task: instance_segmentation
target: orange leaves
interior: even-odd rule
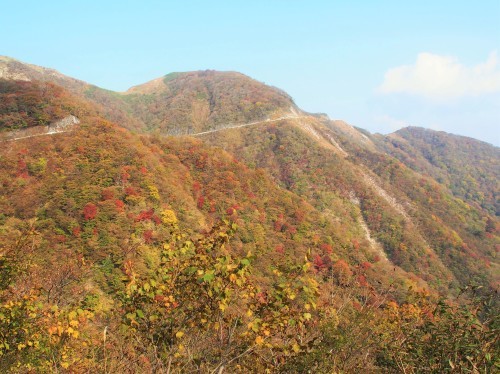
[[[353,274],[348,264],[343,260],[338,260],[333,266],[333,270],[336,277],[339,283],[344,285],[348,284]]]
[[[324,243],[320,245],[321,252],[322,251],[326,254],[332,254],[333,252],[333,247],[329,244]]]
[[[125,203],[123,201],[119,200],[115,200],[115,206],[118,212],[123,212],[124,210]]]

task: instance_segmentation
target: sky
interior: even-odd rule
[[[372,132],[389,133],[406,126],[420,126],[473,137],[500,146],[500,1],[428,0],[413,1],[263,0],[243,1],[239,0],[181,1],[80,0],[50,1],[0,0],[0,53],[26,62],[56,69],[65,74],[111,90],[121,91],[171,72],[209,69],[238,71],[258,80],[283,89],[292,96],[298,106],[307,111],[326,113],[333,119],[341,119]]]

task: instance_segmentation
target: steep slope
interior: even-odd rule
[[[338,220],[349,220],[343,213],[348,206],[359,205],[358,227],[368,228],[367,239],[377,240],[390,260],[395,264],[421,277],[445,293],[467,284],[472,281],[494,286],[498,280],[495,248],[499,240],[494,231],[486,230],[486,221],[496,219],[456,199],[446,189],[430,178],[417,174],[390,156],[378,151],[374,142],[367,136],[343,123],[339,124],[311,117],[307,119],[292,119],[271,125],[263,124],[257,127],[228,130],[202,136],[209,144],[217,145],[237,155],[250,165],[268,170],[284,187],[303,197],[318,209],[336,216]],[[356,223],[351,221],[346,225],[352,228]]]
[[[474,139],[416,127],[409,127],[400,130],[386,137],[383,142],[384,150],[418,172],[429,175],[450,189],[454,195],[469,203],[472,203],[498,216],[500,212],[500,203],[498,193],[500,189],[500,149],[494,146]]]
[[[0,57],[0,79],[11,80],[50,82],[65,88],[78,97],[92,101],[101,114],[111,120],[120,123],[123,127],[140,132],[156,131],[162,134],[179,135],[201,132],[234,125],[286,116],[298,116],[297,108],[290,97],[281,90],[256,81],[242,74],[234,72],[201,71],[182,73],[172,73],[139,86],[132,87],[125,93],[114,92],[65,76],[57,71],[28,64],[6,57]]]
[[[282,91],[265,85],[239,73],[233,72],[219,72],[207,70],[203,71],[184,73],[174,73],[167,75],[163,78],[129,89],[123,99],[129,103],[134,115],[148,125],[148,130],[157,130],[161,133],[168,134],[185,134],[201,132],[222,127],[262,120],[273,116],[277,117],[291,113],[295,106],[291,98]]]
[[[143,122],[135,118],[129,114],[127,106],[123,101],[120,94],[115,92],[103,89],[83,81],[69,77],[55,70],[26,63],[17,60],[9,57],[0,56],[0,79],[7,81],[39,82],[37,84],[53,84],[66,90],[82,102],[86,102],[90,101],[93,105],[94,110],[104,117],[116,122],[120,123],[127,128],[136,131],[141,131],[145,126]]]
[[[284,94],[235,73],[202,72],[174,74],[119,95],[79,83],[62,87],[52,82],[49,74],[41,74],[42,81],[10,71],[1,82],[0,129],[8,137],[0,140],[0,371],[10,372],[288,372],[397,372],[431,366],[441,372],[452,366],[469,369],[494,366],[499,337],[492,321],[496,307],[469,294],[455,302],[449,298],[470,281],[495,288],[498,275],[495,246],[498,242],[497,231],[488,228],[497,218],[455,197],[431,177],[417,173],[381,150],[380,139],[342,122],[299,112]],[[198,103],[216,109],[197,123],[193,118]],[[49,131],[71,116],[75,116],[69,131]],[[134,120],[138,130],[159,129],[151,136],[130,133]],[[164,137],[161,132],[186,133],[196,131],[195,137]],[[124,117],[121,127],[108,120]],[[448,299],[438,303],[437,290]],[[12,137],[21,130],[26,136]],[[424,343],[426,350],[414,349]]]
[[[348,233],[348,225],[322,212],[291,191],[279,187],[266,172],[249,168],[226,152],[191,138],[139,137],[97,116],[91,105],[50,84],[32,81],[5,84],[4,93],[16,97],[16,106],[10,106],[13,115],[20,108],[40,108],[55,115],[47,121],[75,112],[72,106],[90,109],[78,112],[80,122],[67,132],[3,142],[0,152],[0,348],[2,371],[46,370],[95,371],[104,363],[112,371],[160,370],[168,359],[176,370],[215,370],[221,365],[252,372],[278,368],[320,338],[314,325],[349,323],[349,315],[364,305],[370,309],[388,300],[404,300],[410,292],[407,273],[398,269],[389,280],[383,275],[393,270],[389,262],[377,261],[360,228]],[[13,128],[18,118],[2,111],[3,127]],[[374,365],[374,357],[366,357],[354,365]],[[428,289],[416,276],[411,284],[421,290]],[[29,129],[46,125],[28,116],[31,120]],[[356,217],[356,206],[345,212]]]
[[[407,131],[385,138],[369,134],[340,121],[331,121],[323,116],[310,116],[299,111],[288,96],[281,91],[264,85],[238,73],[209,71],[186,73],[174,73],[133,88],[124,94],[112,93],[64,76],[54,71],[3,58],[3,75],[11,79],[40,79],[61,82],[84,102],[94,102],[94,112],[113,120],[122,119],[122,126],[142,131],[177,134],[199,133],[200,138],[238,155],[248,165],[265,168],[284,187],[305,198],[315,207],[331,212],[332,192],[336,195],[336,204],[344,211],[351,211],[354,205],[360,212],[340,231],[362,233],[372,249],[377,248],[380,255],[446,292],[475,279],[484,284],[493,282],[496,267],[494,259],[498,219],[489,214],[494,203],[498,171],[488,172],[476,165],[498,165],[498,152],[481,144],[467,141],[475,158],[473,162],[460,160],[467,154],[463,141],[445,139],[453,146],[442,146],[444,140],[430,142],[425,151],[418,151],[417,142],[421,150],[425,148],[422,134],[410,136]],[[46,124],[63,114],[45,113],[36,102],[26,111],[14,110],[15,98],[9,93],[9,100],[4,101],[4,111],[15,114],[5,122],[12,128]],[[68,116],[77,110],[69,104],[62,105],[52,83],[38,83],[32,84],[40,93],[38,100],[55,101],[48,108],[64,108]],[[385,152],[405,160],[409,167],[424,174],[412,173]],[[447,187],[457,196],[467,201],[468,209],[449,195]],[[440,154],[437,167],[424,157],[430,154]],[[444,190],[426,174],[439,180],[449,180]],[[478,211],[473,202],[487,207],[487,211]],[[465,193],[463,186],[466,180],[471,181]],[[236,139],[226,136],[240,133]],[[404,158],[401,145],[396,143],[405,144]],[[224,130],[234,126],[236,130]],[[320,169],[327,172],[316,174]],[[470,177],[465,178],[465,169]],[[269,139],[263,139],[269,133]]]

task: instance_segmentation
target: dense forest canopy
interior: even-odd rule
[[[1,61],[16,79],[0,79],[0,132],[25,131],[27,136],[19,140],[1,138],[0,162],[0,368],[2,372],[207,372],[284,372],[494,372],[499,369],[498,293],[498,148],[457,136],[410,128],[385,137],[372,135],[338,121],[300,111],[285,93],[237,73],[199,72],[172,74],[122,93],[107,91],[44,69],[5,59]],[[45,126],[69,116],[77,117],[80,123],[61,133],[29,135],[32,128]],[[166,136],[213,130],[198,136]],[[228,128],[232,124],[256,123],[252,126]]]

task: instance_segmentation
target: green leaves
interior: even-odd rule
[[[202,278],[203,281],[206,282],[211,282],[215,277],[214,273],[212,272],[214,271],[210,271],[205,274],[204,275]]]
[[[248,267],[246,266],[250,266],[250,261],[246,258],[242,259],[240,262],[243,266]]]

